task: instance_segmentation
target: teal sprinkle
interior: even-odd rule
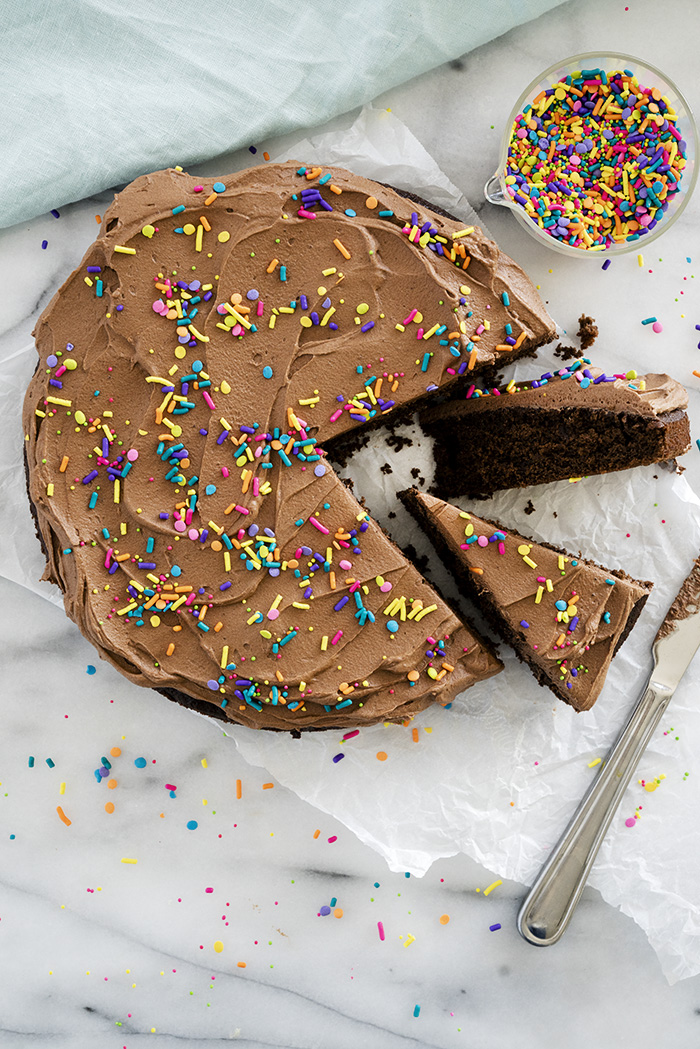
[[[175,215],[185,211],[185,205],[181,204],[172,209],[172,214]]]
[[[605,581],[607,585],[613,586],[615,585],[615,581],[614,579],[606,578],[606,580]]]
[[[89,503],[89,509],[93,509],[97,503],[98,497],[98,492],[93,492],[90,498]]]

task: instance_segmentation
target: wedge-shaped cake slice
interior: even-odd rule
[[[590,561],[545,544],[538,544],[511,529],[483,519],[428,494],[412,489],[400,494],[403,502],[427,533],[465,595],[474,601],[500,636],[514,648],[520,659],[528,664],[538,680],[577,711],[590,709],[601,691],[611,661],[633,627],[654,584],[632,579],[622,571],[606,569]]]
[[[512,382],[485,392],[471,387],[467,399],[425,408],[419,416],[422,427],[435,439],[435,493],[445,497],[464,495],[470,498],[489,495],[496,491],[671,460],[690,449],[687,390],[667,374],[606,374],[583,359],[529,381]]]

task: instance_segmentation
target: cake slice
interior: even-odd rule
[[[436,468],[433,492],[444,497],[464,495],[470,498],[487,496],[499,490],[624,469],[673,459],[690,449],[687,390],[667,374],[607,375],[585,358],[571,363],[555,373],[547,372],[535,380],[510,384],[484,392],[471,388],[465,400],[430,406],[418,414],[423,429],[435,439],[434,455]]]
[[[529,666],[540,684],[545,685],[577,711],[590,709],[601,691],[611,661],[633,627],[654,584],[633,579],[620,570],[608,570],[590,561],[528,538],[413,488],[400,494],[401,499],[430,538],[447,566],[451,568],[461,591],[478,605],[493,628]]]

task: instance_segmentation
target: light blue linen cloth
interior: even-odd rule
[[[201,162],[275,134],[314,126],[370,100],[385,90],[464,53],[556,6],[561,0],[321,0],[31,0],[0,0],[0,227],[8,226],[159,168]]]

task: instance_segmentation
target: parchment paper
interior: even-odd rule
[[[700,502],[683,477],[659,466],[504,493],[474,509],[511,527],[656,583],[639,623],[613,663],[604,690],[592,711],[577,715],[539,685],[505,645],[500,648],[506,671],[462,694],[449,709],[434,708],[418,716],[409,728],[379,725],[341,743],[342,732],[311,733],[300,739],[232,727],[228,732],[242,755],[319,809],[333,815],[382,856],[391,869],[421,876],[435,859],[465,852],[499,876],[529,884],[558,838],[639,693],[651,668],[650,645],[662,618],[700,550]],[[670,983],[700,972],[700,825],[697,819],[699,797],[696,754],[700,752],[700,662],[689,669],[624,798],[589,880],[607,899],[643,927]],[[469,223],[479,221],[463,195],[451,184],[405,126],[384,110],[365,109],[350,130],[290,144],[272,158],[341,165],[424,196]],[[21,463],[20,404],[37,357],[29,344],[0,365],[5,412],[0,413],[0,488],[5,526],[0,536],[1,574],[60,604],[56,589],[37,582],[44,566],[26,502]],[[400,431],[413,442],[398,453],[376,434],[346,469],[371,511],[402,547],[410,543],[429,557],[427,571],[452,597],[457,593],[431,548],[395,498],[396,490],[431,479],[430,442],[414,427]],[[537,363],[517,364],[510,374],[531,376],[554,360],[541,352]],[[635,368],[654,371],[653,351],[635,346]],[[594,362],[611,368],[604,351],[594,353]],[[388,461],[393,471],[387,476],[379,468]],[[523,512],[531,499],[536,512]]]

